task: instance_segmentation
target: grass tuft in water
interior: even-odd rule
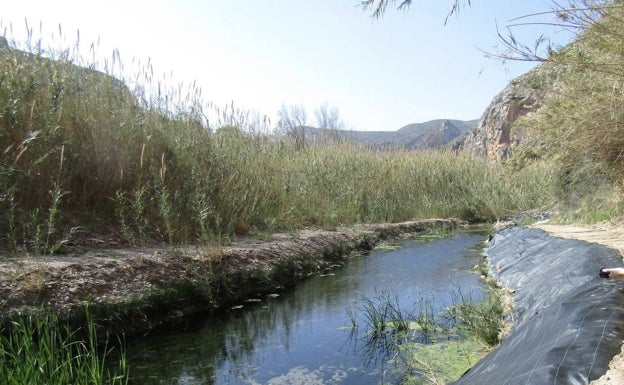
[[[388,291],[382,291],[374,298],[362,297],[362,304],[360,308],[364,318],[364,322],[368,329],[367,331],[372,339],[378,338],[387,333],[397,333],[404,334],[413,329],[415,324],[418,320],[414,315],[413,311],[406,311],[400,308],[398,294],[393,294]],[[353,325],[355,316],[351,314],[350,317]]]
[[[458,291],[453,292],[455,305],[448,308],[448,317],[454,321],[461,329],[481,340],[488,346],[496,346],[500,341],[500,333],[504,326],[504,308],[499,295],[495,289],[489,289],[484,299],[480,301],[474,301],[471,294]]]
[[[419,298],[411,309],[406,311],[399,306],[398,295],[383,291],[372,298],[363,297],[357,311],[352,309],[346,313],[354,329],[359,327],[357,320],[361,319],[366,329],[365,345],[381,346],[393,356],[389,361],[405,369],[404,384],[444,384],[457,378],[466,370],[472,366],[484,352],[499,343],[499,336],[504,325],[502,304],[495,290],[491,289],[482,300],[474,301],[472,294],[457,290],[453,292],[453,304],[439,314],[434,313],[433,299]]]

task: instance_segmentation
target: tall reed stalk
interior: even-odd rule
[[[149,64],[132,77],[124,78],[118,53],[103,63],[86,63],[75,50],[61,54],[44,51],[40,42],[26,44],[30,53],[12,47],[0,49],[0,151],[0,231],[3,245],[15,251],[29,251],[43,254],[57,251],[80,231],[87,234],[107,231],[132,244],[155,242],[179,243],[227,242],[233,235],[282,230],[292,231],[307,226],[330,227],[366,222],[388,222],[434,217],[456,217],[474,221],[491,221],[514,211],[541,208],[552,203],[548,189],[549,169],[534,168],[513,174],[503,166],[490,164],[470,155],[447,151],[374,150],[344,142],[298,148],[286,138],[271,133],[270,121],[229,105],[221,109],[203,101],[196,85],[172,87],[165,80],[156,80]],[[83,66],[111,70],[107,73],[88,69]]]

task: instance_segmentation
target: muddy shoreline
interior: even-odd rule
[[[194,314],[216,311],[252,296],[276,293],[353,256],[369,250],[382,241],[428,232],[451,231],[465,224],[453,219],[433,219],[392,224],[367,225],[331,230],[304,230],[289,234],[275,234],[268,239],[240,239],[225,247],[169,247],[125,249],[93,249],[85,252],[50,256],[0,258],[0,315],[5,323],[22,314],[50,311],[73,324],[83,324],[86,305],[101,328],[109,332],[131,335],[143,333],[166,324],[175,324]]]

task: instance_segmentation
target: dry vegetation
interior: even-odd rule
[[[548,182],[551,171],[537,164],[518,173],[467,154],[434,151],[372,150],[344,143],[299,146],[287,137],[266,131],[266,121],[249,119],[249,114],[231,107],[219,112],[219,119],[209,122],[198,89],[168,88],[151,78],[149,68],[133,78],[145,80],[142,85],[74,65],[69,54],[33,49],[29,53],[9,47],[0,49],[0,148],[3,154],[0,163],[0,227],[4,247],[13,252],[50,253],[107,232],[134,245],[163,242],[173,244],[227,242],[233,235],[282,230],[292,231],[309,226],[325,228],[356,223],[389,222],[435,217],[455,217],[473,221],[490,221],[515,211],[542,208],[552,202]],[[42,47],[39,42],[25,47]]]
[[[149,66],[130,79],[84,68],[110,68],[96,63],[85,63],[75,51],[44,50],[40,41],[0,45],[0,247],[2,253],[40,255],[58,252],[69,246],[92,246],[95,238],[135,245],[166,244],[179,245],[227,243],[236,235],[259,234],[267,236],[281,229],[295,233],[305,227],[331,228],[359,223],[393,222],[434,217],[455,217],[471,221],[493,221],[516,212],[557,208],[562,220],[598,221],[622,217],[624,94],[624,33],[621,28],[624,17],[623,1],[581,1],[569,1],[579,7],[560,13],[563,20],[579,27],[578,41],[553,54],[545,65],[557,67],[560,75],[540,109],[521,124],[535,128],[532,139],[508,164],[491,164],[470,154],[442,151],[373,150],[345,143],[304,146],[267,129],[267,121],[231,107],[218,111],[218,119],[206,119],[208,108],[196,87],[170,87],[153,79]],[[40,291],[44,277],[36,272],[24,280],[33,291]],[[119,56],[113,55],[112,66],[121,66]]]
[[[624,137],[622,133],[624,118],[624,54],[621,48],[624,43],[624,33],[621,27],[624,20],[624,4],[620,1],[603,1],[583,0],[579,1],[569,1],[558,8],[561,23],[569,26],[579,32],[576,41],[551,55],[543,66],[549,68],[555,68],[559,75],[553,87],[547,90],[547,96],[539,110],[522,121],[521,125],[532,127],[535,133],[534,139],[527,143],[521,154],[532,159],[545,159],[552,164],[556,174],[553,187],[560,203],[561,220],[593,223],[609,219],[619,218],[623,215],[622,186],[624,179]]]

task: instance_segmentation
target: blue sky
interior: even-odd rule
[[[204,101],[215,106],[230,104],[267,116],[276,124],[276,114],[281,105],[303,105],[306,109],[309,123],[314,124],[314,110],[324,103],[339,110],[347,128],[358,130],[395,130],[407,124],[440,118],[477,119],[495,95],[514,78],[530,69],[535,64],[516,62],[504,63],[484,57],[482,50],[494,51],[499,43],[495,25],[504,28],[512,18],[550,9],[545,0],[474,0],[445,26],[444,22],[452,0],[415,0],[407,12],[390,9],[383,18],[376,20],[357,6],[358,0],[157,0],[63,1],[2,0],[0,22],[5,36],[21,41],[25,39],[25,18],[33,28],[35,37],[52,46],[70,46],[76,44],[78,30],[80,35],[81,52],[86,55],[92,42],[97,46],[96,57],[111,60],[113,49],[118,49],[126,73],[135,73],[149,61],[154,69],[154,77],[173,86],[195,82],[201,90]],[[533,26],[515,30],[519,37],[530,43],[543,31]],[[565,35],[547,30],[559,41],[565,41]]]

